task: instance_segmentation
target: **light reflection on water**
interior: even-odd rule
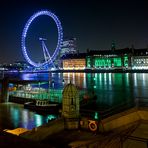
[[[103,104],[103,105],[110,106],[123,102],[133,99],[137,97],[147,97],[148,95],[148,73],[49,73],[51,74],[45,73],[39,73],[37,74],[23,74],[21,75],[21,79],[34,80],[32,79],[49,80],[53,80],[54,82],[54,89],[63,89],[64,85],[63,84],[63,79],[65,85],[71,81],[74,84],[82,91],[82,89],[84,93],[87,92],[90,94],[94,91],[97,94],[98,100],[97,99],[99,106]]]
[[[55,119],[58,117],[55,115],[41,115],[34,112],[27,110],[29,109],[24,109],[23,105],[12,103],[4,103],[0,104],[0,129],[12,129],[16,128],[21,127],[29,129],[40,126],[46,123],[51,120]]]
[[[83,97],[83,95],[87,93],[87,94],[91,95],[93,91],[94,91],[97,96],[97,104],[98,108],[105,109],[119,105],[122,103],[134,101],[135,97],[141,97],[148,98],[148,73],[49,73],[51,74],[45,73],[39,73],[37,74],[22,74],[18,76],[22,79],[29,80],[45,80],[54,81],[54,89],[62,89],[65,85],[71,81],[71,82],[77,86],[82,93],[81,92],[81,97]],[[34,127],[42,125],[43,123],[47,123],[47,120],[55,117],[53,115],[49,115],[43,116],[30,111],[26,110],[20,105],[11,105],[8,103],[7,105],[1,104],[0,105],[0,127],[7,128],[11,128],[22,127],[26,128],[31,129]],[[49,85],[50,84],[47,84],[47,89]],[[63,79],[64,81],[64,86],[63,83]]]

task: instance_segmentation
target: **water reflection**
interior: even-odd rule
[[[27,129],[31,129],[35,127],[40,126],[44,124],[49,122],[49,121],[57,118],[57,116],[55,115],[41,115],[36,113],[23,108],[23,105],[12,103],[3,103],[1,104],[0,105],[0,129],[6,129],[4,128],[12,129],[20,127],[27,128]]]
[[[43,121],[42,116],[41,116],[37,114],[35,114],[35,122],[37,126],[41,126],[43,124],[42,121]]]
[[[37,74],[22,74],[18,76],[22,79],[29,80],[47,80],[51,82],[54,81],[54,89],[63,89],[64,85],[65,85],[71,81],[74,84],[79,88],[80,92],[80,98],[83,99],[84,95],[87,94],[91,96],[93,92],[97,95],[97,103],[98,109],[104,110],[124,103],[129,103],[133,102],[136,97],[142,97],[147,98],[148,94],[148,73],[93,73],[39,73]],[[8,119],[9,120],[5,120],[8,121],[3,123],[1,119],[0,120],[0,127],[11,127],[12,124],[14,126],[12,127],[17,127],[21,126],[29,129],[40,125],[47,122],[47,120],[54,118],[54,116],[41,116],[32,112],[28,112],[27,110],[22,109],[18,110],[16,105],[15,107],[10,105],[6,106],[7,110],[5,109],[1,108],[0,113],[0,118],[5,118],[6,115]],[[3,112],[7,111],[4,117]],[[46,84],[48,89],[49,85],[50,84]]]
[[[148,95],[148,74],[146,73],[48,73],[37,73],[39,74],[33,73],[35,74],[24,74],[20,75],[21,79],[32,80],[37,80],[35,79],[54,81],[54,89],[63,89],[64,85],[65,85],[71,81],[74,84],[79,88],[81,92],[85,93],[85,91],[89,92],[90,94],[94,91],[97,94],[99,106],[101,105],[101,103],[111,106],[120,102],[128,101],[129,100],[138,97],[147,97]]]

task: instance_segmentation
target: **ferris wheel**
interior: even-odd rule
[[[32,15],[27,22],[23,30],[21,41],[21,45],[24,58],[25,58],[28,63],[35,67],[41,67],[45,65],[53,65],[53,63],[57,56],[61,48],[61,46],[63,39],[63,33],[61,23],[57,16],[51,12],[46,10],[42,10],[44,11],[39,11]],[[51,17],[54,21],[56,25],[58,34],[58,38],[56,47],[52,55],[49,54],[49,51],[45,44],[46,39],[42,38],[39,38],[40,42],[41,40],[42,46],[44,59],[42,63],[38,62],[39,63],[32,61],[27,52],[26,42],[27,34],[28,31],[31,24],[37,17],[45,15]]]

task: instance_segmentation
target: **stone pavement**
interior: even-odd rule
[[[132,136],[129,136],[127,140],[123,143],[123,148],[148,148],[148,144],[147,146],[148,142],[148,123],[144,122],[145,123],[141,123],[131,135]]]

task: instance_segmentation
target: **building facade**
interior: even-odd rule
[[[69,70],[67,69],[72,70],[81,70],[86,68],[86,54],[81,53],[79,54],[69,54],[65,56],[62,57],[62,63],[64,71],[65,70]]]
[[[76,43],[76,38],[67,38],[69,39],[64,39],[61,47],[60,56],[61,57],[64,55],[69,54],[73,54],[77,53],[77,49],[75,48],[77,48]]]
[[[100,50],[90,50],[86,53],[81,53],[77,54],[67,55],[62,59],[63,67],[63,69],[148,69],[148,50],[147,48],[143,49],[123,48],[125,49],[106,50],[98,51]]]
[[[101,68],[106,69],[111,69],[112,67],[112,69],[116,68],[114,69],[123,68],[129,68],[131,67],[131,63],[130,58],[131,60],[131,55],[128,49],[126,54],[126,52],[122,52],[122,50],[118,51],[114,50],[115,51],[107,50],[105,51],[90,51],[87,56],[86,59],[86,67],[88,68],[103,69]]]

